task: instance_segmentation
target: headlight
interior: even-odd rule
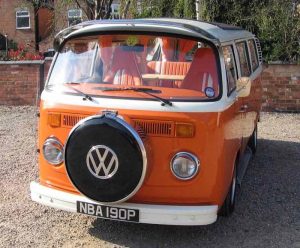
[[[179,153],[178,153],[172,158],[171,163],[171,170],[175,177],[176,177],[182,180],[187,180],[192,178],[197,174],[199,167],[200,163],[197,157],[194,155],[190,153],[185,152],[181,152]]]
[[[58,165],[62,163],[63,161],[63,156],[64,150],[63,146],[59,140],[53,137],[47,138],[43,146],[43,154],[45,158],[50,164],[54,165]]]

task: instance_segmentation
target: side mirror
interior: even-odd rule
[[[250,95],[251,85],[251,81],[249,77],[242,77],[237,80],[237,91],[238,97],[246,97]]]

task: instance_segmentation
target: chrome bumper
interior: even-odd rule
[[[185,206],[163,205],[137,204],[133,203],[119,203],[112,206],[123,208],[138,209],[140,212],[140,218],[139,223],[170,225],[207,225],[215,222],[217,218],[218,205],[196,206]],[[76,203],[78,201],[99,204],[81,195],[77,195],[65,192],[44,186],[36,182],[31,182],[30,186],[31,196],[32,200],[41,204],[67,211],[73,212],[77,212]]]

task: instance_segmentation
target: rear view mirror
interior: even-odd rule
[[[238,97],[246,97],[250,95],[251,85],[251,81],[249,77],[242,77],[237,80],[237,89]]]
[[[128,52],[138,52],[136,53],[144,52],[144,46],[141,44],[137,44],[133,46],[122,45],[124,46],[121,47],[123,51]]]

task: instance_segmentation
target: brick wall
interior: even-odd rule
[[[34,61],[30,62],[0,62],[0,105],[36,105],[36,97],[39,85],[41,81],[40,78],[40,67],[43,63],[43,61]]]
[[[32,105],[36,104],[36,93],[42,88],[47,76],[47,73],[50,67],[51,59],[46,59],[45,61],[15,62],[0,62],[0,105]],[[262,76],[263,94],[263,110],[265,111],[300,112],[300,65],[269,65],[264,68]]]
[[[264,71],[262,75],[263,95],[263,110],[266,111],[292,112],[300,112],[300,65],[271,64],[264,67]]]

